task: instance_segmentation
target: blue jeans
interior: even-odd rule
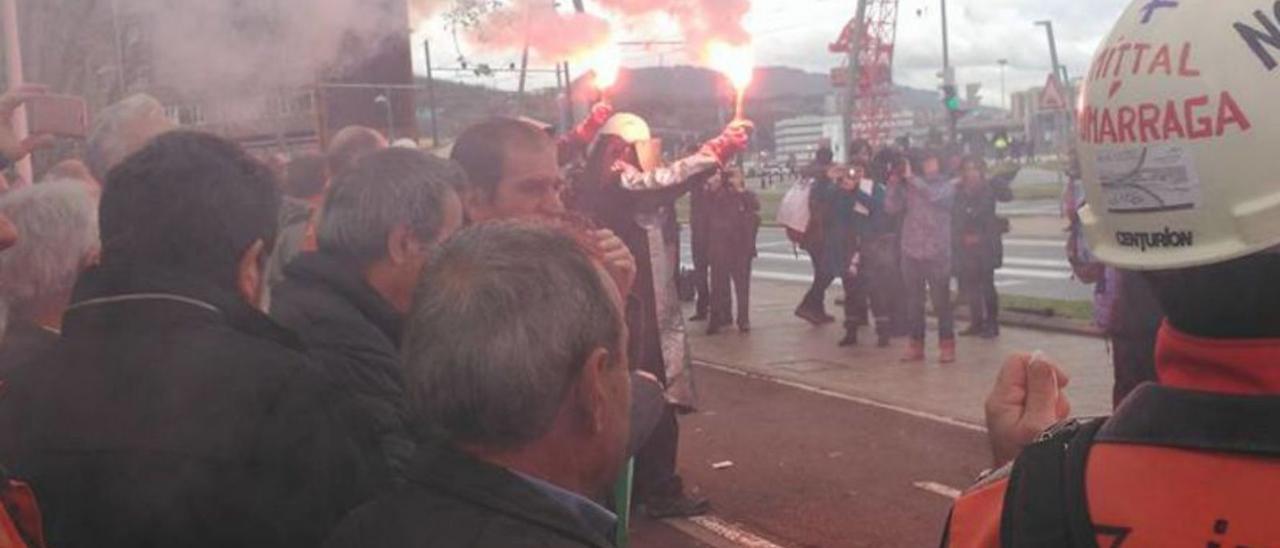
[[[926,330],[925,305],[926,294],[931,301],[938,319],[939,336],[941,340],[955,339],[954,322],[950,291],[951,266],[949,261],[944,258],[928,259],[915,259],[904,254],[901,261],[908,308],[907,313],[908,333],[914,341],[924,341]]]

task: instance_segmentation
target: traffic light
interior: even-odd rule
[[[946,84],[942,86],[944,106],[953,120],[958,120],[969,112],[963,108],[964,104],[958,93],[957,86],[950,84]]]
[[[943,85],[943,101],[947,111],[954,112],[962,110],[962,103],[955,85]]]

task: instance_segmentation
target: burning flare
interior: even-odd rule
[[[743,120],[743,106],[745,93],[754,78],[755,62],[753,48],[749,45],[742,45],[736,46],[720,41],[713,41],[707,44],[705,55],[708,64],[714,69],[724,74],[734,86],[736,92],[735,119]]]
[[[616,44],[610,43],[598,49],[591,57],[588,64],[594,74],[594,84],[602,93],[612,87],[617,81],[621,70],[622,58],[621,52]]]
[[[734,46],[722,41],[713,41],[708,44],[705,53],[708,64],[714,69],[726,75],[739,92],[744,91],[753,81],[755,66],[754,52],[749,45]]]

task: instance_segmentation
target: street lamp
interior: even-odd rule
[[[386,112],[387,132],[387,137],[388,141],[395,141],[393,110],[390,99],[386,93],[378,95],[374,100],[375,104],[380,104],[384,106]]]
[[[1001,109],[1007,109],[1006,71],[1006,69],[1009,62],[1008,59],[999,59],[997,62],[1000,67],[1001,81]]]

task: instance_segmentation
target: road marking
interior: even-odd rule
[[[756,379],[816,394],[899,413],[938,423],[983,433],[988,432],[985,427],[958,419],[924,411],[916,410],[897,405],[866,398],[845,394],[831,390],[816,387],[762,373],[741,370],[737,368],[713,363],[699,359],[695,359],[695,363],[719,371],[744,377]]]
[[[722,519],[709,515],[705,515],[682,519],[665,520],[666,522],[682,532],[700,540],[708,542],[718,547],[729,548],[783,548],[782,546],[745,530]],[[708,531],[713,537],[707,538]]]
[[[1011,265],[1020,266],[1056,268],[1065,269],[1069,270],[1071,266],[1069,262],[1065,260],[1047,259],[1037,259],[1014,257],[1005,257],[1004,262]]]
[[[1057,271],[1015,268],[1002,268],[995,271],[997,275],[1020,277],[1041,279],[1062,280],[1066,280],[1070,279],[1072,275],[1070,271]]]
[[[780,241],[778,242],[761,243],[756,246],[760,248],[785,247],[795,245],[789,241]]]
[[[755,270],[752,274],[753,278],[758,279],[789,282],[812,283],[813,275],[803,275],[777,272],[767,271],[761,271]]]
[[[913,483],[915,487],[953,500],[958,499],[963,491],[940,483],[929,481],[918,481]]]
[[[1016,287],[1017,286],[1024,285],[1029,282],[1021,280],[1001,280],[995,282],[995,286],[998,288]]]
[[[1066,241],[1060,240],[1036,239],[1014,238],[1004,238],[1003,243],[1008,246],[1033,247],[1051,247],[1065,250]]]

